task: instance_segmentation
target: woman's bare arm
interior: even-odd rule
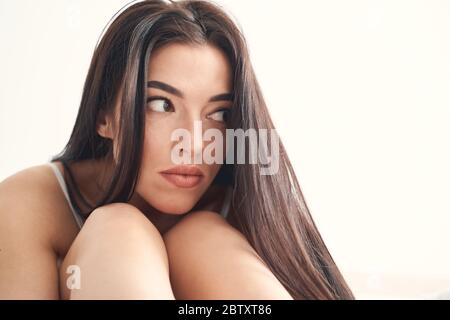
[[[49,205],[46,200],[48,196],[42,186],[41,174],[31,168],[8,178],[0,183],[0,299],[59,299],[58,282],[58,272],[56,262],[57,256],[53,247],[52,238],[55,233],[55,218],[50,215]]]

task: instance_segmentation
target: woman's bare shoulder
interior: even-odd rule
[[[42,164],[23,169],[11,175],[0,182],[0,224],[8,222],[11,227],[15,226],[20,229],[32,228],[39,231],[41,237],[47,237],[58,253],[65,253],[79,230],[71,214],[69,207],[55,175],[51,167],[47,164]],[[60,170],[62,165],[57,164]]]
[[[24,202],[31,202],[35,205],[43,206],[49,209],[60,209],[60,204],[59,197],[57,197],[57,179],[50,166],[46,164],[37,165],[23,169],[9,176],[0,182],[0,194],[2,202],[0,204],[19,205]]]

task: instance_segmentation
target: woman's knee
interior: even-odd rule
[[[104,249],[114,249],[118,246],[124,246],[138,244],[146,239],[153,243],[155,249],[165,253],[165,248],[163,240],[159,232],[149,219],[137,208],[127,203],[113,203],[98,208],[93,211],[85,222],[82,228],[73,243],[69,251],[74,256],[78,256],[82,253],[90,251],[98,250],[100,246]]]
[[[88,236],[93,235],[97,237],[100,236],[111,236],[119,233],[121,236],[129,234],[130,231],[145,231],[158,235],[159,233],[155,226],[152,223],[141,211],[132,205],[125,203],[111,203],[96,209],[92,212],[86,221],[81,231],[88,234]],[[94,232],[99,230],[106,231],[101,234]]]
[[[185,218],[164,235],[165,242],[170,261],[170,267],[172,287],[177,299],[277,299],[281,298],[290,299],[289,295],[261,257],[257,253],[243,234],[233,227],[221,216],[217,213],[209,211],[198,211]]]
[[[67,254],[61,266],[60,275],[62,285],[66,284],[67,275],[64,271],[71,265],[77,266],[81,272],[85,287],[89,287],[89,282],[95,281],[95,276],[100,287],[102,277],[113,276],[117,281],[117,286],[124,285],[123,281],[129,278],[129,287],[139,286],[143,283],[155,282],[152,277],[161,279],[153,285],[165,286],[162,294],[171,295],[170,285],[168,273],[168,259],[163,240],[157,229],[140,210],[131,205],[124,203],[114,203],[98,208],[92,212],[80,231]],[[67,289],[61,288],[66,292],[62,295],[67,298]],[[101,274],[102,269],[106,272]],[[153,291],[158,290],[153,287]]]
[[[178,246],[179,243],[186,241],[191,243],[208,242],[216,240],[219,241],[223,241],[226,236],[231,235],[234,237],[238,237],[244,240],[243,235],[226,221],[220,214],[212,211],[204,210],[199,210],[191,213],[167,232],[165,233],[163,237],[166,247]]]

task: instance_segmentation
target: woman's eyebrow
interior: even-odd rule
[[[166,83],[159,81],[154,80],[152,81],[148,81],[147,83],[147,87],[149,88],[151,87],[159,89],[167,92],[177,96],[181,98],[184,98],[184,94],[178,89]],[[233,94],[231,93],[223,93],[214,96],[209,99],[209,102],[224,101],[233,101]]]

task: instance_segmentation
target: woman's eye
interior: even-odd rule
[[[171,112],[173,109],[171,103],[167,100],[163,98],[155,97],[151,98],[148,98],[148,100],[147,105],[150,110],[157,112]]]
[[[227,122],[229,117],[229,110],[225,109],[223,109],[218,111],[217,111],[213,113],[208,117],[211,119],[217,121],[223,122]]]

